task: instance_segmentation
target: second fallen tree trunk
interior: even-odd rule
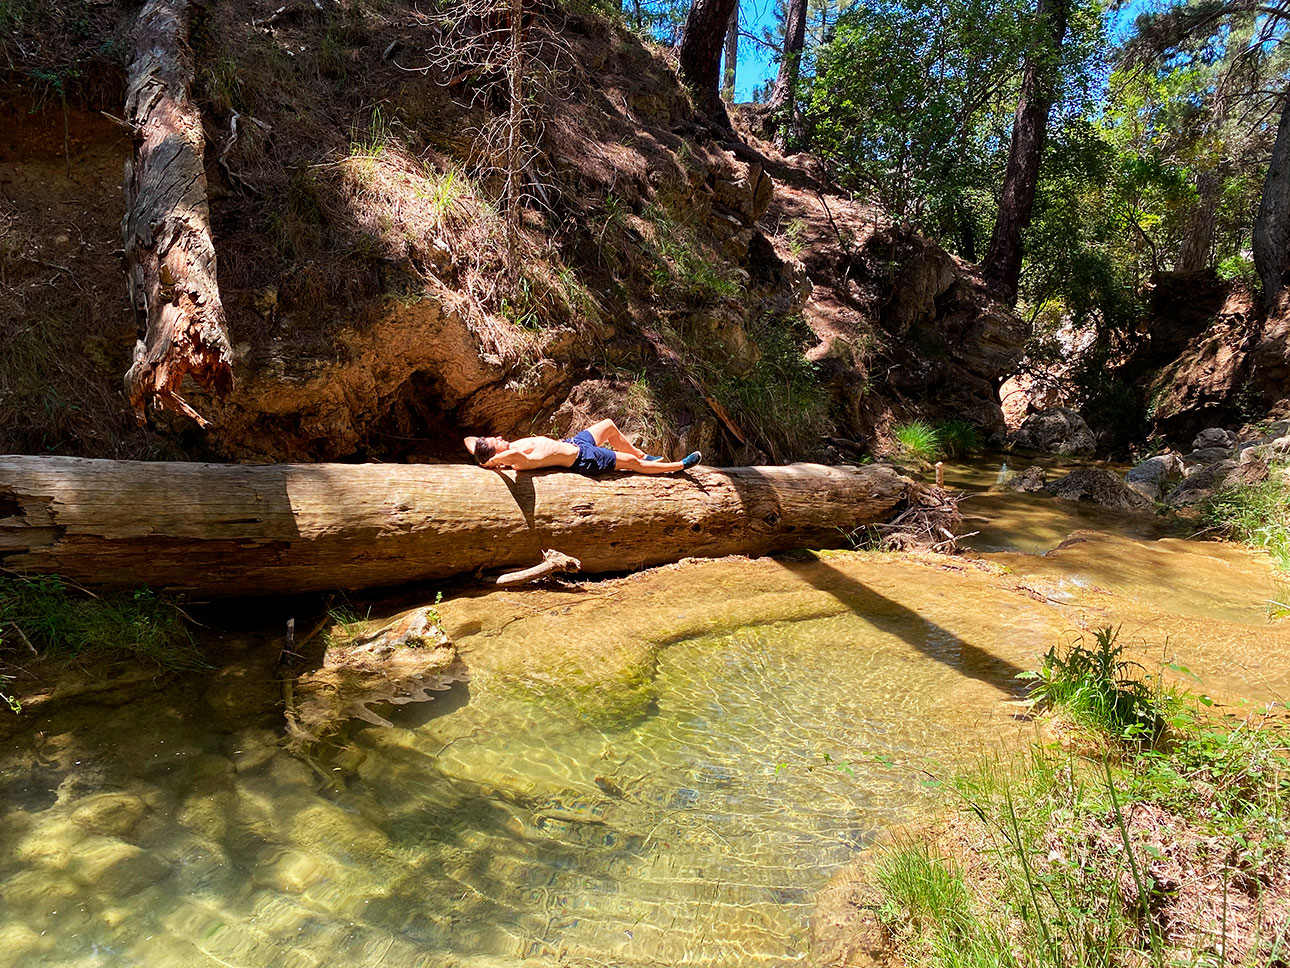
[[[625,571],[691,557],[765,554],[802,547],[843,547],[854,530],[898,514],[919,486],[884,466],[842,467],[802,464],[775,467],[699,468],[683,476],[616,475],[593,479],[564,471],[501,472],[468,465],[228,465],[126,462],[55,457],[0,456],[0,567],[21,574],[57,574],[88,585],[178,590],[219,597],[362,588],[441,578],[482,569],[530,566],[550,548],[578,558],[583,572]]]
[[[194,64],[188,41],[189,0],[148,0],[137,19],[135,56],[130,67],[125,119],[135,133],[133,156],[126,169],[124,185],[126,212],[122,227],[131,301],[146,317],[146,332],[135,346],[133,363],[125,377],[127,395],[141,423],[150,402],[186,415],[205,427],[206,422],[182,397],[179,390],[186,375],[223,397],[233,386],[232,352],[216,276],[216,257],[211,229],[203,155],[205,140],[200,114],[190,95]]]

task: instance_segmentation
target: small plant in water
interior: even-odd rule
[[[1155,742],[1163,732],[1166,724],[1163,708],[1164,697],[1152,687],[1152,682],[1141,665],[1123,657],[1124,647],[1118,640],[1119,629],[1107,627],[1094,632],[1095,647],[1087,647],[1082,636],[1067,648],[1052,647],[1043,657],[1039,671],[1023,672],[1017,677],[1033,681],[1030,700],[1033,704],[1067,713],[1078,725],[1102,731],[1121,740],[1143,743]]]
[[[897,442],[902,455],[931,461],[940,453],[941,441],[939,430],[923,420],[915,420],[896,426],[891,433]]]

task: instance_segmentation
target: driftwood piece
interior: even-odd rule
[[[494,584],[501,586],[527,584],[552,574],[581,570],[581,564],[579,560],[552,549],[543,550],[543,561],[529,568],[506,573],[497,577]]]
[[[687,474],[659,476],[620,474],[593,478],[562,471],[492,471],[472,465],[230,465],[124,462],[58,457],[0,456],[0,567],[27,574],[57,574],[85,584],[182,590],[208,595],[250,595],[371,587],[530,564],[553,546],[576,554],[585,573],[625,571],[682,559],[842,546],[851,531],[898,514],[917,485],[885,466],[838,467],[804,464],[772,467],[698,468]]]
[[[134,154],[126,166],[124,185],[126,209],[122,227],[131,303],[146,318],[146,334],[135,346],[133,363],[125,376],[126,393],[142,424],[149,402],[187,415],[204,427],[207,423],[179,394],[185,375],[223,397],[233,386],[232,353],[216,277],[216,256],[211,230],[203,156],[205,138],[198,109],[189,94],[195,64],[188,42],[189,0],[147,0],[135,26],[135,52],[128,78],[125,121],[134,133]]]

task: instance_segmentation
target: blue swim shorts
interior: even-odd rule
[[[571,466],[571,470],[588,475],[611,472],[615,470],[616,456],[614,451],[596,444],[594,438],[589,431],[584,430],[565,440],[579,447],[579,455]]]

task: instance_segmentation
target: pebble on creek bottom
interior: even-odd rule
[[[7,878],[3,885],[3,907],[12,912],[24,912],[27,916],[43,917],[75,903],[84,893],[81,887],[65,874],[44,870],[25,870]],[[0,951],[7,950],[0,946]]]
[[[264,864],[257,866],[254,872],[254,880],[284,893],[299,894],[330,876],[333,872],[329,863],[321,855],[295,850],[283,850],[271,855]]]
[[[82,828],[92,833],[121,837],[131,832],[145,813],[146,807],[142,799],[130,794],[116,792],[93,795],[82,799],[72,811],[72,820]]]
[[[131,895],[164,879],[170,872],[169,866],[150,853],[132,844],[105,837],[95,837],[79,846],[71,872],[73,878],[82,884],[108,896],[122,898]]]

